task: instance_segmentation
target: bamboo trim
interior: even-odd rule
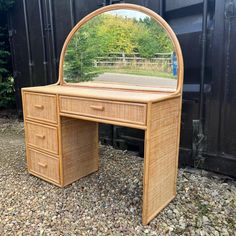
[[[25,122],[29,122],[33,123],[31,122],[35,123],[36,122],[38,124],[45,125],[49,125],[56,128],[58,127],[58,124],[52,123],[45,120],[39,120],[34,118],[28,117],[29,118],[25,118]]]
[[[144,103],[140,103],[142,102],[138,103],[128,102],[118,101],[114,101],[102,99],[87,97],[89,98],[75,96],[71,95],[72,96],[65,95],[61,95],[60,93],[59,98],[69,98],[73,100],[89,101],[96,102],[101,102],[105,103],[105,102],[113,104],[116,104],[127,105],[144,107],[145,108],[146,106],[146,104]]]
[[[49,178],[43,176],[38,173],[31,170],[28,170],[28,174],[29,173],[35,177],[39,178],[43,180],[48,183],[55,185],[59,187],[63,187],[60,183],[56,182],[53,180]]]
[[[94,88],[99,89],[97,88],[109,90],[115,90],[113,89],[124,91],[129,91],[131,90],[135,92],[145,92],[143,93],[157,92],[155,91],[166,93],[172,93],[176,91],[176,87],[175,89],[168,87],[161,86],[163,87],[156,87],[156,89],[153,89],[153,87],[145,86],[140,86],[125,84],[118,84],[114,82],[112,83],[107,83],[88,82],[85,82],[81,83],[77,83],[79,84],[73,83],[66,83],[67,86],[72,87],[79,87],[90,88]]]
[[[162,101],[165,101],[180,97],[182,96],[181,93],[174,93],[166,97],[163,97],[151,100],[150,102],[154,104]]]
[[[179,119],[178,117],[179,121],[178,129],[177,133],[178,131],[177,140],[178,138],[177,142],[177,146],[176,150],[177,148],[176,155],[176,170],[175,177],[174,192],[176,193],[177,184],[178,170],[179,154],[180,139],[181,123],[182,106],[182,95],[180,98],[179,104],[180,102],[179,107],[180,107],[179,110],[180,108],[179,115]]]
[[[98,152],[97,155],[98,156],[97,161],[97,172],[100,168],[100,160],[99,145],[99,124],[97,121],[96,130],[97,130],[96,133],[96,140],[97,140],[96,144],[96,148]]]
[[[52,156],[58,159],[59,161],[59,155],[46,150],[47,149],[43,149],[37,146],[29,144],[27,144],[26,148],[28,149],[32,149],[44,154],[49,155],[47,156]]]
[[[142,219],[142,224],[145,225],[149,223],[147,208],[148,200],[148,192],[149,174],[149,162],[150,150],[149,145],[150,147],[150,141],[151,121],[150,116],[151,118],[151,113],[152,103],[148,103],[147,108],[147,128],[145,132],[144,147],[144,161],[143,180],[143,192]]]
[[[31,150],[32,150],[38,153],[42,153],[43,155],[47,156],[56,160],[59,160],[59,155],[53,154],[44,150],[40,149],[41,148],[35,147],[33,146],[28,144],[28,149]]]
[[[106,101],[108,100],[111,101],[133,103],[141,103],[145,104],[149,102],[154,102],[159,100],[160,99],[171,98],[175,96],[180,96],[181,94],[172,93],[161,91],[149,93],[144,91],[130,90],[124,90],[116,89],[115,91],[118,93],[114,93],[114,89],[110,88],[105,90],[101,88],[97,88],[93,87],[88,88],[75,86],[65,86],[55,85],[53,86],[43,86],[23,88],[22,90],[25,92],[31,92],[35,94],[58,94],[64,96],[70,96],[74,97],[94,99]],[[103,95],[106,94],[106,90],[109,94],[105,96],[99,96],[97,92],[101,93],[101,91]],[[94,92],[89,94],[88,93],[84,93],[87,91]],[[111,91],[113,95],[116,94],[116,96],[111,96]],[[80,93],[80,91],[83,91],[83,94]],[[71,91],[70,88],[73,90],[75,91]],[[126,96],[123,96],[123,92],[124,94]],[[162,98],[159,97],[162,96]]]
[[[23,90],[21,90],[22,98],[22,104],[24,119],[24,124],[25,138],[26,154],[26,162],[27,160],[26,167],[29,172],[29,159],[28,146],[27,148],[28,142],[28,136],[26,123],[25,106],[26,102],[25,104],[25,95]]]
[[[146,125],[136,125],[131,123],[119,122],[112,120],[105,119],[101,118],[95,118],[87,116],[77,115],[76,115],[65,113],[60,112],[60,116],[68,117],[73,118],[81,119],[83,120],[92,121],[100,123],[111,124],[121,126],[133,128],[144,130],[148,129]]]
[[[49,94],[51,93],[46,94],[41,92],[33,92],[25,90],[27,91],[24,90],[26,89],[28,88],[22,88],[22,92],[24,92],[26,94],[32,95],[30,94],[35,95],[40,95],[48,97],[52,97],[54,98],[57,96],[54,94]]]
[[[64,186],[64,175],[62,159],[62,144],[63,146],[62,140],[62,136],[61,127],[62,129],[61,122],[61,118],[59,114],[60,114],[59,103],[60,103],[59,100],[59,95],[57,94],[56,96],[57,110],[58,127],[58,143],[59,147],[58,151],[59,159],[59,174],[60,182],[61,186]]]
[[[71,39],[79,28],[81,27],[87,22],[94,17],[105,12],[115,10],[124,9],[131,10],[135,10],[144,13],[148,15],[154,19],[165,29],[171,40],[174,46],[176,52],[178,63],[178,79],[177,88],[175,94],[179,94],[182,92],[183,82],[183,71],[184,69],[182,51],[179,42],[174,32],[167,22],[159,15],[153,11],[145,7],[133,4],[115,4],[107,6],[106,6],[94,11],[86,16],[80,21],[79,21],[71,31],[67,37],[65,41],[60,55],[59,70],[59,78],[56,84],[63,85],[64,85],[68,84],[64,81],[63,76],[63,68],[65,53],[68,45]]]

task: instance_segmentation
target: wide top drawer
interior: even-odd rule
[[[24,92],[24,98],[23,102],[24,104],[24,108],[25,118],[28,118],[36,120],[40,120],[48,122],[57,123],[57,106],[56,95],[42,94],[34,93]]]
[[[145,125],[146,123],[146,104],[136,103],[130,103],[110,101],[91,99],[73,97],[65,96],[60,96],[60,112],[65,113],[77,115],[88,116],[97,118],[117,121],[122,122],[126,122],[134,124]]]

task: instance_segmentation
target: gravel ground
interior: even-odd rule
[[[191,169],[180,169],[178,179],[178,196],[147,226],[141,226],[141,219],[142,172],[143,162],[141,158],[136,157],[134,153],[123,151],[115,150],[110,147],[100,146],[101,165],[99,171],[78,181],[63,189],[56,187],[28,174],[25,168],[25,152],[23,124],[14,120],[0,119],[0,235],[51,235],[127,235],[236,235],[236,183],[232,180],[228,179],[206,172],[202,172]]]

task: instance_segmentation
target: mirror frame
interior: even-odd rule
[[[94,11],[86,16],[76,24],[68,35],[65,41],[60,55],[59,70],[59,76],[58,80],[56,84],[59,85],[64,85],[77,87],[81,87],[85,88],[85,86],[80,86],[79,84],[73,85],[73,83],[66,83],[63,78],[64,73],[63,68],[65,53],[68,45],[71,39],[78,30],[87,22],[94,17],[105,12],[115,10],[133,10],[141,12],[151,17],[159,23],[167,33],[169,36],[175,49],[177,57],[178,65],[177,83],[177,87],[175,91],[171,90],[172,93],[177,94],[182,93],[183,82],[184,68],[182,52],[179,42],[174,32],[167,22],[159,15],[153,11],[145,7],[138,5],[133,4],[129,4],[123,3],[125,4],[115,4],[106,6],[98,9]],[[163,92],[169,92],[164,89],[158,88],[145,90],[145,88],[140,86],[141,87],[136,89],[130,88],[115,88],[111,86],[109,87],[102,87],[102,89],[113,89],[137,91],[154,92],[162,91]],[[97,88],[99,87],[93,86],[89,86],[89,88]]]

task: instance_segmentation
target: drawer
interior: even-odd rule
[[[28,122],[26,122],[27,140],[28,145],[50,152],[54,154],[58,154],[58,135],[57,128],[55,127],[48,126],[34,123]]]
[[[57,106],[56,95],[41,94],[24,92],[24,96],[25,100],[23,101],[24,103],[25,113],[25,117],[37,120],[40,120],[48,122],[57,123]]]
[[[30,148],[28,150],[28,165],[29,171],[36,175],[43,177],[54,182],[58,183],[60,182],[59,173],[59,160],[56,158],[39,152]]]
[[[60,96],[60,111],[66,113],[74,114],[83,115],[99,118],[132,123],[144,125],[146,124],[146,105],[144,104],[132,103],[128,103],[108,101],[89,99],[70,97],[64,96]]]

